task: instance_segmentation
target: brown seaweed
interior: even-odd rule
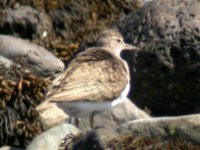
[[[38,134],[43,131],[43,125],[39,118],[38,113],[34,110],[35,106],[45,99],[45,95],[47,88],[50,83],[49,79],[46,79],[38,76],[31,72],[26,72],[27,69],[23,63],[16,59],[13,64],[10,68],[6,68],[2,65],[0,65],[0,124],[0,146],[4,145],[8,145],[18,147],[24,147]]]

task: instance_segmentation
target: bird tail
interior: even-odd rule
[[[41,112],[49,108],[53,105],[53,103],[49,103],[49,102],[50,101],[46,100],[40,104],[35,108],[37,110],[35,111]]]

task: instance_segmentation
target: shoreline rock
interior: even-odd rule
[[[30,69],[31,69],[36,73],[43,76],[56,76],[64,70],[64,63],[44,48],[25,40],[11,36],[4,35],[0,35],[0,55],[8,59],[15,59],[19,57],[22,57],[27,64]]]

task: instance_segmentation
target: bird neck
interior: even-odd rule
[[[105,51],[109,53],[114,57],[119,58],[117,59],[122,59],[120,55],[121,51],[121,50],[116,49],[114,50],[110,48],[104,47],[102,47]]]
[[[112,51],[109,49],[105,47],[106,48],[102,48],[105,49],[106,53],[107,52],[117,59],[118,59],[122,62],[123,62],[124,65],[126,69],[128,74],[127,79],[129,81],[130,81],[130,77],[129,68],[127,62],[123,59],[121,58],[120,54],[121,50]]]

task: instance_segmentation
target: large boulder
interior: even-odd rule
[[[200,143],[200,117],[199,113],[195,115],[189,115],[173,117],[163,117],[144,119],[140,119],[126,123],[120,126],[116,129],[117,132],[121,134],[126,134],[133,133],[134,135],[143,136],[158,137],[162,137],[162,139],[174,139],[180,137],[190,141],[194,143]]]
[[[132,78],[132,90],[130,96],[136,104],[142,107],[146,107],[150,109],[153,115],[170,115],[194,113],[199,111],[200,107],[200,99],[199,101],[200,93],[200,52],[200,2],[197,0],[156,0],[146,4],[137,11],[137,12],[130,15],[125,18],[120,22],[118,22],[117,26],[124,36],[127,42],[143,47],[143,53],[136,56],[134,55],[124,55],[130,62]]]

